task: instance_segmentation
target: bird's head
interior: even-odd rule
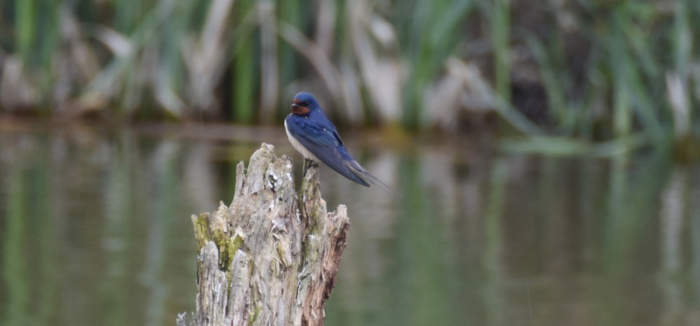
[[[301,116],[305,116],[309,114],[318,108],[318,104],[316,100],[310,93],[305,92],[301,92],[296,94],[291,105],[291,112],[296,115]]]

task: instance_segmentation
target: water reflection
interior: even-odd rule
[[[566,159],[486,154],[457,145],[422,146],[384,150],[349,139],[366,166],[392,187],[392,192],[367,191],[324,169],[322,185],[330,206],[347,203],[353,223],[337,286],[327,309],[328,325],[695,325],[700,323],[700,170],[697,166],[673,167],[668,161],[649,154],[610,160]],[[189,214],[212,209],[219,200],[231,200],[235,162],[248,157],[263,139],[280,145],[279,150],[292,154],[282,135],[249,136],[245,142],[161,136],[130,130],[101,132],[79,129],[0,131],[0,325],[172,325],[177,312],[194,309],[194,250]]]

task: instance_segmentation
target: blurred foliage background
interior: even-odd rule
[[[261,141],[277,144],[280,151],[298,160],[282,131],[281,120],[288,112],[291,97],[301,89],[314,92],[360,162],[395,190],[395,194],[365,191],[326,168],[323,183],[329,206],[346,202],[352,211],[353,224],[342,272],[329,305],[328,322],[335,325],[469,324],[474,325],[700,325],[700,97],[700,1],[696,0],[257,0],[0,0],[0,325],[171,325],[177,313],[194,309],[194,253],[188,212],[210,211],[220,199],[231,199],[236,162],[247,159]]]
[[[83,0],[0,0],[0,112],[69,116],[103,115],[129,118],[219,120],[245,124],[274,124],[287,113],[287,102],[299,90],[314,90],[339,124],[395,126],[410,130],[433,128],[452,131],[478,128],[493,115],[529,137],[527,144],[512,144],[515,149],[573,152],[607,153],[645,145],[685,144],[700,133],[697,105],[700,99],[700,2],[691,0],[611,1],[593,0],[437,0],[433,1],[347,0],[191,0]]]

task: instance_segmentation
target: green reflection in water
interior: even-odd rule
[[[486,308],[487,316],[487,325],[505,325],[504,313],[505,309],[503,282],[504,274],[502,263],[503,238],[502,231],[502,215],[505,199],[505,187],[507,179],[507,168],[504,161],[499,160],[495,162],[494,168],[491,173],[488,202],[485,214],[485,246],[483,256],[483,265],[486,275],[484,289],[484,304]]]
[[[690,264],[690,288],[692,289],[689,301],[691,305],[696,307],[700,306],[700,199],[700,187],[696,186],[700,183],[700,169],[697,168],[690,172],[693,188],[688,189],[690,201],[687,206],[687,211],[689,212],[690,226],[689,240],[691,243],[690,257],[692,257]]]
[[[129,287],[127,275],[129,271],[129,258],[128,253],[135,241],[132,236],[132,227],[130,220],[134,213],[132,198],[134,197],[131,190],[135,188],[132,178],[132,156],[135,151],[132,138],[130,133],[124,133],[118,140],[117,144],[111,149],[104,189],[104,200],[103,204],[105,213],[104,234],[104,255],[106,263],[105,275],[106,281],[101,284],[101,296],[105,310],[103,316],[105,325],[126,325],[128,320],[128,291],[124,291]]]
[[[328,325],[560,325],[574,322],[583,325],[684,325],[700,307],[699,218],[700,170],[692,165],[681,170],[655,155],[630,156],[616,160],[562,159],[503,156],[469,166],[469,172],[456,177],[451,155],[425,148],[409,153],[387,150],[396,193],[384,200],[327,170],[323,182],[330,203],[346,202],[352,218],[351,237],[328,311]],[[112,138],[0,134],[0,147],[20,154],[0,155],[0,325],[172,325],[177,312],[194,309],[194,254],[189,213],[212,209],[218,199],[230,201],[234,163],[250,155],[251,144],[200,142],[144,137],[121,131]]]
[[[397,208],[395,254],[396,261],[387,281],[391,289],[395,302],[391,309],[392,313],[383,316],[393,316],[395,325],[448,325],[452,323],[449,313],[451,309],[447,294],[448,282],[453,275],[448,275],[445,268],[444,255],[441,250],[443,240],[441,236],[442,222],[444,218],[440,213],[439,207],[434,207],[429,200],[430,196],[421,181],[422,175],[418,159],[409,158],[401,161],[399,167],[399,187],[406,204]]]
[[[155,178],[155,195],[151,223],[149,228],[146,252],[146,263],[143,273],[143,281],[150,289],[150,295],[146,302],[146,320],[145,325],[161,325],[166,320],[165,311],[165,305],[169,290],[168,284],[159,281],[165,272],[164,267],[169,245],[171,224],[176,220],[172,217],[182,214],[176,210],[180,207],[176,203],[179,197],[177,191],[180,187],[179,179],[177,175],[177,158],[180,146],[176,143],[167,141],[159,145],[152,158],[153,169],[156,173]]]
[[[9,171],[6,186],[8,193],[4,232],[0,232],[4,240],[3,278],[7,289],[6,297],[7,307],[0,306],[0,312],[6,312],[4,325],[26,325],[30,324],[43,325],[49,324],[56,311],[55,303],[57,292],[56,261],[57,249],[55,245],[55,223],[50,206],[53,199],[50,182],[50,166],[46,151],[42,151],[27,159],[21,164],[13,164],[5,166]]]
[[[56,271],[58,267],[58,249],[55,245],[56,241],[56,224],[55,215],[51,208],[55,199],[51,183],[51,166],[48,151],[42,151],[38,162],[34,168],[32,183],[34,207],[37,211],[31,215],[34,220],[32,224],[36,229],[36,238],[39,251],[37,264],[38,282],[34,282],[37,295],[35,296],[38,308],[36,315],[36,325],[49,325],[56,308],[55,302],[58,295],[58,279]]]
[[[8,193],[6,221],[3,234],[4,240],[4,275],[7,291],[6,307],[0,311],[6,311],[6,317],[3,324],[10,326],[26,324],[29,305],[29,292],[27,279],[28,275],[27,260],[24,254],[25,246],[25,208],[28,206],[23,178],[25,171],[19,168],[13,167],[9,174],[7,187],[13,190]]]

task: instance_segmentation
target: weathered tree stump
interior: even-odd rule
[[[177,318],[177,326],[234,325],[324,325],[324,305],[333,287],[349,226],[346,207],[340,204],[335,212],[328,212],[319,187],[318,165],[309,167],[302,181],[300,200],[296,194],[292,174],[292,163],[286,156],[276,157],[273,145],[263,144],[252,156],[246,173],[242,162],[237,165],[235,191],[232,203],[228,207],[222,203],[214,213],[205,213],[192,217],[199,253],[197,260],[197,282],[196,311],[190,314],[182,313]]]

